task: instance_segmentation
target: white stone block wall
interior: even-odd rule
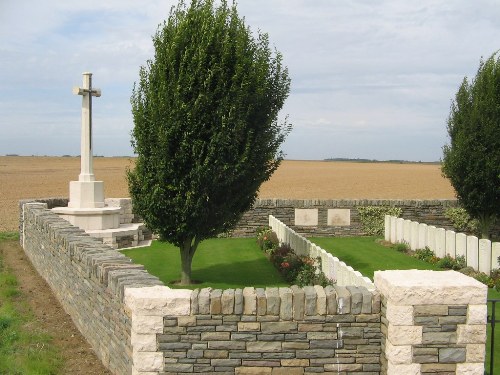
[[[390,229],[385,231],[390,233],[391,243],[396,243],[402,241],[409,242],[412,250],[421,249],[427,247],[435,253],[437,257],[441,258],[448,255],[454,258],[461,256],[465,257],[468,266],[472,267],[476,270],[489,274],[494,268],[500,268],[498,258],[500,255],[500,243],[487,240],[480,240],[474,236],[468,236],[462,233],[456,233],[453,231],[428,225],[421,223],[411,222],[408,228],[400,219],[393,216],[385,217],[385,223],[389,223]]]
[[[340,261],[320,247],[312,243],[289,228],[273,216],[269,215],[269,225],[277,235],[280,243],[288,243],[295,252],[299,255],[309,256],[314,258],[321,257],[322,261],[322,268],[326,276],[336,281],[337,285],[343,286],[348,285],[363,286],[370,290],[374,289],[372,281],[351,267]]]

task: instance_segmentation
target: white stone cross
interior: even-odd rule
[[[79,181],[94,181],[95,177],[93,173],[93,162],[92,139],[92,96],[101,97],[101,90],[92,88],[92,73],[88,72],[83,72],[83,87],[73,87],[73,94],[78,95],[82,95],[82,116],[81,139],[81,172],[79,176]]]

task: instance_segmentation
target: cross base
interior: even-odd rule
[[[101,208],[105,206],[104,199],[104,188],[103,181],[70,181],[70,199],[67,207],[74,208]]]

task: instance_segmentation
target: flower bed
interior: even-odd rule
[[[269,227],[264,227],[257,230],[257,242],[260,248],[264,251],[271,262],[281,274],[286,281],[291,284],[300,286],[313,285],[320,285],[324,287],[329,285],[333,285],[334,281],[327,278],[325,274],[321,271],[321,257],[315,258],[307,256],[300,256],[296,254],[289,244],[280,244],[276,233]]]

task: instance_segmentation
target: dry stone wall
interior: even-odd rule
[[[329,373],[336,371],[347,374],[380,374],[380,296],[360,287],[328,287],[312,286],[301,288],[293,286],[289,288],[244,289],[214,290],[209,289],[195,290],[191,296],[191,316],[165,317],[163,332],[158,337],[158,347],[164,354],[166,371],[163,375],[181,373],[242,374],[284,374]]]
[[[77,228],[50,211],[45,203],[28,203],[23,206],[21,212],[23,219],[21,223],[22,232],[21,241],[26,254],[38,272],[47,282],[65,310],[88,341],[104,365],[116,374],[129,374],[132,367],[131,349],[131,316],[127,312],[122,302],[125,286],[143,287],[163,284],[157,278],[147,273],[143,266],[135,264],[127,257]]]
[[[401,207],[403,218],[438,226],[449,229],[453,229],[451,224],[444,214],[447,208],[458,206],[456,200],[370,200],[366,199],[350,200],[301,200],[279,199],[258,199],[253,208],[244,214],[237,227],[232,234],[236,236],[254,236],[257,228],[267,225],[270,214],[300,234],[308,236],[324,236],[328,235],[343,236],[353,236],[365,234],[362,228],[357,207],[376,206]]]

